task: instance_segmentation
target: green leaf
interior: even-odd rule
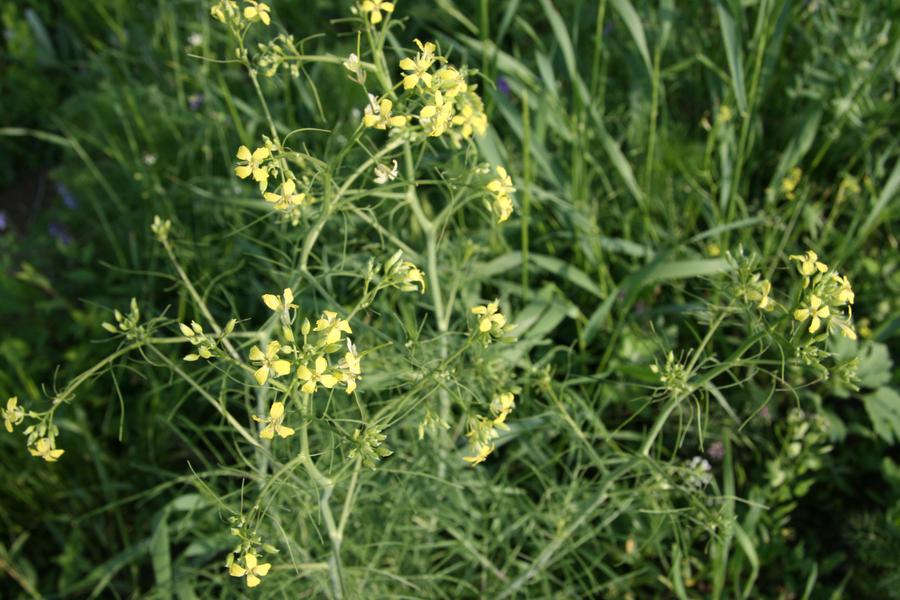
[[[156,582],[159,590],[164,598],[172,598],[172,572],[169,534],[167,522],[167,511],[163,511],[158,521],[149,545],[149,552]]]
[[[900,394],[888,387],[882,387],[874,392],[864,397],[863,401],[867,412],[872,422],[873,429],[877,435],[890,444],[900,441]]]
[[[717,5],[719,20],[735,97],[741,113],[746,113],[748,107],[744,79],[740,30],[733,13],[735,9],[734,4],[725,0],[718,0]]]
[[[890,382],[893,363],[886,345],[879,343],[874,343],[863,346],[859,353],[860,363],[857,370],[857,376],[862,386],[872,389],[878,388]]]

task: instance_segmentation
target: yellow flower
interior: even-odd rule
[[[839,276],[836,274],[832,274],[833,278],[840,286],[837,297],[839,303],[844,304],[854,304],[855,296],[848,278],[845,276]]]
[[[448,98],[452,98],[458,94],[466,91],[468,86],[463,75],[454,67],[450,66],[446,66],[437,72],[438,82],[438,86]]]
[[[338,317],[336,313],[332,311],[324,311],[322,317],[317,320],[314,331],[321,332],[326,331],[325,344],[330,345],[338,343],[341,338],[341,332],[348,334],[353,333],[348,321]]]
[[[426,126],[430,126],[429,135],[433,137],[439,136],[445,132],[452,120],[454,107],[451,101],[445,101],[443,94],[439,91],[436,91],[430,103],[425,105],[421,110],[419,114],[420,123]]]
[[[395,6],[393,2],[388,2],[381,0],[364,0],[361,5],[360,8],[363,13],[369,13],[370,20],[373,25],[380,23],[383,20],[382,11],[389,14],[394,12]]]
[[[480,332],[485,333],[494,330],[502,330],[506,323],[506,319],[504,315],[498,311],[500,302],[496,300],[486,305],[473,307],[471,311],[474,315],[479,315],[478,328]]]
[[[781,189],[787,199],[791,200],[795,199],[796,195],[795,191],[799,184],[802,177],[802,170],[798,167],[793,167],[790,172],[789,175],[784,178],[781,183]]]
[[[851,340],[857,340],[857,335],[855,331],[851,325],[847,322],[841,319],[842,320],[833,319],[832,322],[836,324],[844,336]]]
[[[486,115],[482,112],[474,109],[471,104],[466,104],[457,115],[453,117],[452,122],[454,125],[461,126],[461,133],[464,138],[470,138],[473,132],[480,136],[484,135],[486,131],[488,123]]]
[[[511,215],[513,211],[513,205],[511,197],[507,195],[499,195],[494,198],[492,205],[492,210],[496,213],[498,218],[497,222],[501,223],[507,220]]]
[[[258,422],[267,424],[260,433],[260,437],[267,439],[273,439],[276,432],[282,438],[289,437],[295,433],[294,429],[283,425],[285,409],[283,402],[274,402],[270,408],[268,417],[264,418],[254,415],[253,419]]]
[[[329,389],[333,388],[339,381],[334,375],[326,373],[328,366],[327,360],[323,356],[319,356],[315,361],[313,370],[311,370],[305,365],[298,366],[296,373],[298,379],[305,381],[300,390],[305,393],[311,394],[316,391],[318,383]]]
[[[370,102],[365,111],[363,122],[366,127],[374,128],[384,130],[390,127],[402,127],[406,125],[407,121],[407,117],[403,116],[391,116],[393,104],[391,100],[386,98],[382,99],[376,106],[374,103],[374,98],[370,98]]]
[[[809,250],[803,255],[791,255],[788,259],[799,261],[798,269],[801,274],[808,277],[818,272],[824,273],[829,269],[825,263],[819,261],[816,252]]]
[[[493,421],[493,425],[503,428],[507,428],[505,422],[507,417],[515,406],[515,395],[511,392],[505,392],[495,397],[491,404],[491,410],[495,417]]]
[[[270,8],[266,3],[258,2],[251,0],[247,0],[248,4],[243,11],[243,15],[247,20],[252,22],[258,19],[262,21],[267,27],[270,23],[270,18],[269,14]]]
[[[271,294],[266,294],[262,295],[262,300],[269,309],[275,312],[298,307],[293,303],[294,297],[291,288],[285,288],[281,297]]]
[[[347,342],[348,350],[345,354],[343,362],[338,366],[342,369],[341,380],[346,382],[346,394],[352,394],[357,387],[357,381],[361,375],[361,362],[353,343],[348,338]]]
[[[6,408],[1,410],[2,415],[5,423],[5,429],[12,434],[14,425],[19,425],[23,420],[25,416],[25,412],[22,406],[18,406],[18,397],[10,397],[7,401]]]
[[[770,294],[773,286],[769,280],[762,280],[759,284],[758,289],[756,293],[758,297],[758,303],[757,305],[760,309],[770,311],[774,308],[774,300],[771,299]]]
[[[271,567],[271,563],[265,563],[259,564],[257,556],[251,553],[247,553],[244,557],[245,567],[240,566],[236,561],[231,563],[229,567],[229,574],[234,577],[242,577],[246,576],[246,583],[249,588],[255,587],[261,583],[261,578],[267,575]]]
[[[498,196],[508,196],[516,191],[511,178],[508,174],[505,168],[501,166],[497,166],[496,171],[498,178],[490,181],[486,187],[492,193]]]
[[[471,456],[464,456],[462,459],[471,464],[473,467],[485,461],[488,456],[492,453],[495,448],[493,444],[476,444],[473,448],[475,454]]]
[[[264,385],[268,379],[270,371],[274,371],[276,377],[289,374],[291,366],[289,361],[278,359],[278,354],[281,348],[281,344],[277,341],[272,341],[268,345],[264,354],[257,345],[251,348],[249,355],[251,361],[261,363],[261,366],[254,372],[254,376],[259,385]]]
[[[242,179],[246,178],[252,174],[254,180],[260,184],[260,189],[263,190],[267,187],[267,182],[269,175],[268,170],[262,166],[263,162],[272,155],[269,149],[265,147],[258,148],[251,153],[247,146],[241,145],[238,150],[236,156],[243,162],[234,169],[236,175]]]
[[[274,208],[278,210],[288,210],[295,206],[302,206],[306,199],[306,193],[296,193],[296,185],[294,180],[289,179],[282,184],[280,193],[265,192],[263,195],[265,201],[274,204]]]
[[[820,327],[821,323],[821,319],[830,317],[830,309],[827,305],[823,305],[822,300],[814,294],[810,294],[807,307],[795,310],[793,314],[794,319],[802,323],[811,317],[811,322],[808,331],[814,334]]]
[[[426,285],[423,272],[410,261],[402,261],[396,271],[402,275],[400,289],[403,291],[419,291],[424,294]]]
[[[55,462],[65,451],[61,449],[56,449],[53,440],[46,438],[39,438],[33,447],[28,449],[32,456],[43,458],[46,462]]]
[[[415,59],[407,58],[402,59],[399,64],[400,68],[410,72],[404,76],[403,85],[405,89],[411,89],[415,87],[419,81],[423,82],[425,86],[430,88],[432,84],[432,76],[428,71],[434,62],[435,58],[434,54],[436,47],[434,43],[428,42],[423,45],[419,39],[414,40],[420,50]]]

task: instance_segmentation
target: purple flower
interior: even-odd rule
[[[510,92],[510,87],[508,82],[506,78],[502,76],[499,76],[496,82],[498,91],[500,91],[504,96],[509,96]]]
[[[68,188],[64,184],[58,183],[56,186],[56,190],[63,202],[66,207],[70,209],[76,209],[78,206],[78,201]]]
[[[201,93],[196,93],[188,96],[188,104],[191,111],[195,111],[199,110],[202,106],[204,101],[204,95]]]
[[[709,446],[707,450],[707,454],[709,458],[716,462],[720,462],[724,457],[724,446],[723,442],[719,441],[715,441]]]
[[[5,211],[0,211],[0,232],[6,231],[8,227],[8,222],[7,215]]]
[[[53,222],[48,227],[49,234],[63,245],[68,245],[74,240],[63,225]]]

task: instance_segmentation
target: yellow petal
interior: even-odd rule
[[[285,288],[283,292],[283,295],[285,303],[289,305],[289,304],[293,303],[294,297],[291,289],[289,288]]]
[[[404,77],[403,82],[403,87],[408,90],[414,88],[418,82],[419,78],[417,74],[411,74]]]
[[[241,577],[246,574],[246,570],[238,564],[236,562],[232,562],[229,568],[229,574],[234,577]]]
[[[308,394],[313,394],[316,390],[316,386],[315,381],[309,380],[301,387],[301,391]]]
[[[809,329],[808,330],[811,334],[817,332],[821,324],[821,321],[819,317],[814,315],[812,318]]]
[[[285,407],[283,402],[274,402],[271,407],[268,415],[274,419],[280,419],[284,414]]]
[[[492,321],[488,318],[483,318],[479,323],[479,330],[482,332],[486,332],[490,331],[492,327]]]
[[[372,12],[371,17],[371,23],[373,24],[377,24],[381,22],[382,20],[382,16],[380,12],[376,10]]]
[[[239,178],[244,179],[248,177],[252,172],[252,167],[245,165],[241,165],[243,166],[238,166],[234,168],[235,173]]]
[[[251,588],[255,587],[259,585],[261,581],[261,579],[257,577],[250,573],[248,573],[246,578],[247,586]]]
[[[400,68],[404,70],[411,71],[416,69],[416,63],[412,59],[407,57],[402,59],[399,63]]]
[[[254,376],[259,385],[264,385],[268,379],[269,371],[268,366],[261,366],[254,374]]]
[[[251,361],[259,361],[264,360],[265,356],[258,346],[253,346],[249,353],[249,357]]]
[[[394,3],[390,2],[382,2],[380,6],[380,8],[386,12],[391,13],[394,11]]]
[[[288,374],[291,369],[291,362],[284,360],[277,360],[272,363],[273,369],[278,376],[282,376]]]
[[[241,160],[248,161],[251,159],[252,155],[249,149],[245,145],[241,145],[237,152],[237,158]]]
[[[353,379],[349,379],[346,386],[346,392],[348,395],[353,393],[357,387],[356,381]]]
[[[276,430],[279,436],[283,438],[287,438],[295,433],[294,429],[284,426],[276,426]]]
[[[260,577],[263,577],[267,575],[271,567],[271,563],[264,563],[259,565],[254,569],[254,573]]]
[[[333,388],[338,382],[338,381],[333,375],[329,374],[323,374],[319,379],[320,383],[325,387],[329,389]]]
[[[282,308],[282,304],[279,298],[272,294],[265,294],[261,297],[263,301],[268,308],[274,311],[278,311]]]
[[[257,162],[261,161],[269,157],[271,154],[270,150],[266,147],[260,147],[253,151],[252,155],[252,159]]]
[[[268,12],[260,11],[259,15],[262,22],[267,26],[270,24],[271,20]]]
[[[300,379],[305,380],[309,380],[312,378],[312,374],[306,365],[298,365],[296,372],[296,376]]]
[[[270,424],[261,430],[260,435],[261,438],[270,440],[273,439],[274,433],[274,426]]]
[[[390,122],[393,127],[404,127],[407,122],[407,117],[403,116],[394,116],[390,118]]]
[[[385,98],[380,101],[379,105],[380,111],[382,115],[386,115],[390,113],[393,105],[390,99]]]
[[[326,359],[320,355],[315,362],[315,369],[316,373],[321,375],[327,368],[328,364]]]
[[[794,311],[793,315],[794,319],[801,322],[806,320],[810,314],[808,309],[799,309]]]
[[[270,360],[274,359],[278,354],[280,350],[281,346],[277,340],[272,340],[274,341],[269,342],[265,355]]]

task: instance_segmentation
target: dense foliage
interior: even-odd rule
[[[0,6],[4,35],[0,65],[0,439],[0,597],[77,597],[612,598],[900,598],[900,398],[893,358],[900,334],[900,253],[894,231],[900,217],[900,39],[896,1],[854,1],[439,0],[435,2],[190,0],[63,2],[21,1]]]

